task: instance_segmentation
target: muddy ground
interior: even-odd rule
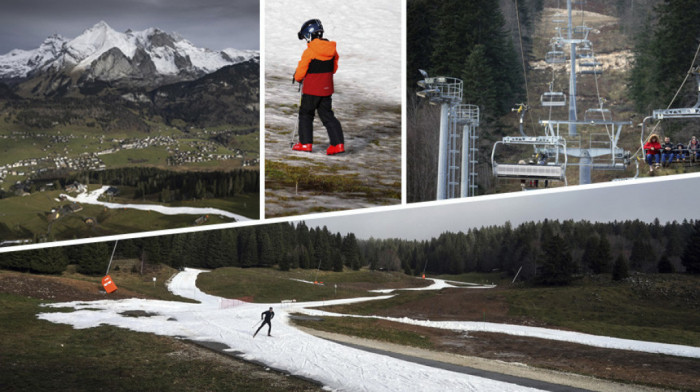
[[[435,347],[432,351],[482,358],[590,376],[597,378],[679,390],[700,391],[700,360],[620,350],[605,349],[570,343],[492,333],[467,333],[422,327],[383,321],[379,322],[382,327],[412,331],[428,337]],[[481,320],[484,309],[488,309],[488,321],[542,326],[537,323],[507,316],[507,306],[501,296],[494,295],[494,291],[469,290],[469,301],[464,300],[465,290],[447,289],[442,292],[438,302],[434,297],[397,306],[378,314],[385,316],[438,320]],[[6,272],[0,275],[0,292],[58,302],[105,299],[105,294],[96,283],[70,279]],[[111,294],[110,299],[140,297],[120,288],[118,292]],[[195,346],[182,349],[190,355],[208,355],[205,349]]]
[[[286,105],[283,98],[273,95],[266,105],[265,144],[265,161],[284,166],[282,171],[293,172],[295,167],[309,170],[301,175],[308,178],[293,179],[294,175],[276,176],[266,166],[265,193],[265,217],[273,217],[306,214],[315,212],[334,211],[397,204],[401,203],[401,110],[400,105],[355,100],[356,96],[346,97],[341,94],[333,97],[334,111],[343,128],[345,139],[345,153],[331,156],[326,155],[329,140],[325,129],[317,117],[314,123],[314,144],[312,153],[291,150],[292,136],[295,131],[297,103],[298,98],[290,97]],[[299,141],[297,133],[293,141]]]
[[[493,333],[467,333],[409,325],[381,320],[379,325],[389,328],[410,331],[429,337],[436,350],[449,353],[523,364],[529,366],[591,376],[602,379],[680,390],[700,391],[700,360],[696,359],[621,350],[606,349],[571,343]],[[444,289],[437,298],[433,296],[398,305],[375,313],[380,316],[435,320],[449,320],[482,321],[486,309],[486,321],[542,327],[548,327],[544,324],[523,318],[516,318],[508,315],[508,305],[498,288],[491,290],[472,290]],[[343,309],[328,307],[329,312]]]
[[[57,277],[51,277],[3,271],[0,275],[0,294],[10,294],[40,299],[50,302],[88,301],[107,299],[106,294],[97,283]],[[311,382],[305,381],[271,369],[223,354],[194,343],[175,339],[169,339],[169,343],[172,347],[173,351],[167,354],[174,361],[210,361],[233,372],[249,374],[258,379],[267,379],[267,385],[273,385],[275,390],[302,391],[319,391],[324,390],[321,386]],[[119,290],[110,294],[108,299],[140,298],[144,297],[121,287]]]

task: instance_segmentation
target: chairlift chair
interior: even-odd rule
[[[566,95],[562,92],[555,92],[550,91],[544,92],[541,96],[541,105],[544,107],[561,107],[566,105]]]
[[[541,137],[504,137],[501,141],[497,141],[493,146],[491,159],[493,176],[502,179],[533,180],[545,180],[562,181],[566,182],[566,166],[567,162],[566,147],[566,143],[563,138]],[[525,145],[532,146],[536,153],[545,153],[554,158],[553,162],[547,162],[543,164],[524,164],[520,163],[510,164],[500,163],[495,160],[496,152],[500,145]],[[565,158],[562,162],[559,158],[560,154]]]
[[[594,58],[594,55],[589,43],[585,43],[578,48],[577,49],[577,57],[581,59],[590,59]]]
[[[599,62],[593,57],[579,60],[579,65],[580,73],[583,74],[601,75],[603,71],[602,68],[602,63]]]
[[[590,108],[585,111],[584,116],[584,121],[593,123],[599,121],[612,121],[612,114],[610,109],[597,108]]]
[[[547,52],[545,55],[545,62],[549,64],[559,64],[566,63],[567,61],[566,53],[560,50],[554,50]]]

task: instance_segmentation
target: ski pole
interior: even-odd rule
[[[298,133],[299,121],[299,110],[297,110],[297,114],[296,118],[294,131],[293,131],[290,143],[290,147],[293,147],[296,135]],[[302,97],[302,92],[301,92],[303,84],[303,80],[299,85],[299,106],[300,108]]]
[[[253,325],[252,328],[254,328],[263,321],[262,319],[260,320]]]

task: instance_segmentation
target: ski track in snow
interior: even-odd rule
[[[345,391],[386,391],[413,390],[441,392],[447,390],[472,391],[531,391],[535,389],[425,366],[356,349],[318,338],[298,330],[289,323],[289,313],[298,312],[310,315],[335,316],[347,316],[309,309],[315,307],[386,299],[390,296],[296,303],[291,305],[245,303],[231,307],[222,306],[222,298],[203,293],[196,286],[197,276],[204,271],[188,268],[174,276],[168,284],[170,291],[179,296],[196,300],[200,303],[140,299],[81,301],[43,305],[48,308],[75,308],[73,312],[46,312],[36,315],[40,319],[70,325],[77,329],[90,328],[105,324],[137,331],[201,341],[219,342],[229,346],[228,351],[239,353],[244,359],[258,361],[268,366],[318,381],[332,390]],[[408,319],[382,318],[393,321],[453,330],[494,332],[556,340],[562,340],[610,348],[632,350],[700,358],[700,348],[695,347],[627,340],[549,329],[476,322],[434,322]],[[251,338],[261,315],[270,306],[274,306],[276,315],[273,321],[272,337],[267,337],[264,328],[257,338]],[[127,317],[121,312],[139,310],[150,313],[150,317]],[[444,281],[434,279],[436,285],[449,285]]]
[[[64,194],[67,200],[83,204],[101,205],[107,208],[114,209],[119,209],[126,208],[147,211],[154,211],[166,215],[178,215],[182,214],[189,215],[204,215],[208,214],[215,215],[220,215],[235,219],[238,221],[247,221],[252,219],[220,209],[203,207],[202,208],[192,207],[171,207],[159,205],[143,204],[125,204],[105,202],[97,200],[110,186],[104,186],[89,193],[85,192],[81,193],[74,197]]]
[[[400,194],[401,172],[401,20],[400,3],[390,0],[360,0],[349,2],[334,0],[312,0],[301,2],[286,0],[272,0],[267,2],[265,11],[266,35],[266,84],[265,88],[266,160],[297,166],[311,166],[313,174],[343,176],[356,176],[366,187],[386,193]],[[325,129],[318,118],[314,123],[314,151],[310,153],[293,152],[290,147],[296,124],[300,95],[297,84],[291,85],[292,75],[307,44],[296,37],[302,22],[312,18],[319,18],[324,24],[325,37],[338,43],[339,67],[335,76],[334,111],[343,127],[346,153],[333,156],[324,155],[329,141]],[[305,214],[319,208],[327,210],[339,210],[400,203],[397,197],[369,197],[361,192],[354,194],[324,193],[313,191],[298,191],[292,188],[269,190],[266,194],[266,216]]]

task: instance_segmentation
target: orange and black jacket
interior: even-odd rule
[[[333,76],[338,67],[338,55],[335,42],[324,39],[316,38],[307,44],[307,49],[303,52],[302,57],[298,64],[294,77],[297,82],[303,81],[303,94],[318,96],[330,96],[334,93]]]

